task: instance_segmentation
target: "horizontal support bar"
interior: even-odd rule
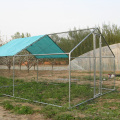
[[[87,36],[78,43],[70,52],[71,53],[84,41],[97,29],[94,29],[94,30],[90,32]]]
[[[17,56],[39,56],[52,55],[68,55],[70,53],[51,53],[49,54],[33,54],[21,55],[14,55]]]
[[[58,107],[63,107],[61,106],[52,104],[41,102],[33,100],[34,103],[38,103],[42,104],[55,106]],[[24,100],[29,101],[29,99],[27,99],[19,97],[15,97],[10,95],[4,94],[2,95],[6,96],[16,98]]]
[[[73,58],[101,58],[99,57],[70,57]],[[102,58],[114,58],[114,56],[102,56]]]
[[[83,29],[70,31],[61,32],[49,34],[46,35],[48,35],[61,34],[71,32],[76,32],[80,31],[89,30],[96,29],[94,28],[90,28],[86,29]]]
[[[83,104],[97,98],[108,93],[115,91],[115,89],[112,89],[111,91],[101,94],[96,94],[98,95],[93,98],[91,98],[87,100],[76,105],[70,108],[73,108]],[[42,102],[36,101],[33,100],[33,102],[42,104],[55,106],[58,107],[62,107],[62,106],[51,104]],[[30,100],[28,99],[17,97],[15,97],[10,95],[2,94],[5,96],[16,98],[24,100]]]
[[[113,89],[103,88],[101,89],[108,90],[115,90]]]

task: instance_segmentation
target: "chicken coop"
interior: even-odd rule
[[[65,107],[72,108],[94,99],[100,96],[115,90],[115,56],[102,34],[98,28],[88,28],[90,29],[73,30],[65,32],[51,34],[22,38],[14,39],[4,45],[0,47],[0,94],[5,96],[18,98],[19,99],[31,101],[47,105],[51,105],[59,107]],[[110,77],[111,74],[114,77]]]

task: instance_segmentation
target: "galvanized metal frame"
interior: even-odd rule
[[[100,62],[99,60],[100,64],[100,80],[99,83],[100,81],[99,85],[100,83],[99,88],[99,94],[102,95],[102,58],[101,54],[102,44],[101,34],[100,33],[99,42],[99,58]]]
[[[38,81],[38,58],[37,60],[37,83]]]
[[[13,56],[13,98],[14,96],[14,90],[15,88],[14,89],[15,83],[14,85],[15,77],[15,56]]]
[[[71,108],[71,53],[69,53],[69,108]]]
[[[10,95],[2,94],[6,96],[13,97],[18,98],[24,100],[28,100],[28,99],[17,97],[15,97],[15,93],[14,95],[15,89],[15,82],[14,84],[15,78],[15,57],[20,56],[38,56],[53,55],[63,55],[65,54],[69,56],[69,83],[69,91],[68,95],[69,93],[69,98],[68,103],[69,101],[69,106],[67,107],[72,108],[78,106],[96,98],[107,93],[111,92],[115,90],[115,77],[114,80],[114,89],[112,89],[102,88],[102,58],[114,58],[114,75],[115,73],[115,56],[111,49],[110,48],[106,41],[105,41],[109,48],[111,52],[114,55],[112,56],[101,56],[101,52],[102,46],[101,47],[102,42],[101,40],[103,37],[104,41],[105,39],[98,28],[91,28],[89,29],[83,29],[86,30],[93,30],[81,41],[68,53],[58,53],[42,54],[33,54],[21,55],[17,55],[17,53],[14,57],[13,55],[13,95]],[[93,57],[89,56],[90,57],[76,57],[79,58],[94,58],[94,89],[93,98],[91,98],[85,101],[73,106],[71,106],[71,59],[73,58],[77,58],[75,57],[71,57],[71,53],[83,42],[91,35],[93,34]],[[100,75],[99,88],[99,92],[100,93],[96,94],[96,58],[99,58],[100,66]],[[99,41],[99,55],[100,53],[99,57],[96,57],[96,51],[95,53],[96,47],[96,35],[99,35],[100,36]],[[36,101],[34,100],[33,102],[44,104],[60,107],[63,107],[58,105],[52,104]],[[38,81],[38,69],[39,71],[38,66],[38,58],[37,61],[37,83]],[[111,90],[109,92],[103,93],[102,92],[103,89]],[[61,34],[59,33],[54,33],[52,34],[48,34],[46,35]],[[98,34],[94,33],[98,30]],[[66,32],[61,32],[63,33],[67,33],[68,31]],[[79,31],[81,30],[77,30],[75,31]],[[44,35],[43,37],[45,37]]]
[[[93,51],[94,63],[94,99],[96,96],[96,50],[95,52],[96,48],[96,35],[97,34],[93,33]]]

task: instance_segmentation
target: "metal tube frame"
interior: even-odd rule
[[[93,95],[94,99],[96,95],[96,34],[93,33],[93,50],[94,62],[94,97]]]
[[[41,102],[33,100],[33,102],[38,103],[40,103],[46,105],[50,105],[58,107],[63,107],[61,106],[52,104]],[[21,98],[22,97],[17,97],[5,94],[2,94],[5,96],[12,97],[24,100],[29,101],[29,99]]]
[[[89,57],[83,56],[85,57],[70,57],[73,58],[100,58],[100,57]],[[112,56],[101,56],[102,59],[103,58],[115,58]]]
[[[106,89],[104,88],[102,88],[102,66],[101,68],[102,62],[102,58],[114,58],[114,75],[115,73],[115,59],[114,53],[113,55],[114,57],[110,56],[101,56],[101,36],[104,40],[104,38],[101,33],[99,29],[98,28],[91,28],[93,29],[91,33],[90,31],[90,34],[89,34],[77,45],[68,53],[58,53],[42,54],[33,54],[21,55],[17,55],[17,53],[14,57],[13,55],[13,96],[4,94],[3,95],[11,97],[13,97],[25,100],[30,100],[28,99],[17,97],[15,97],[15,82],[14,84],[15,80],[15,57],[18,56],[34,56],[32,55],[37,56],[52,55],[69,55],[69,108],[72,108],[80,105],[85,103],[86,102],[87,102],[96,98],[100,96],[111,92],[115,90],[115,77],[114,80],[114,89],[109,89],[105,88],[108,90],[112,90],[108,92],[102,94],[102,89]],[[93,45],[94,51],[93,49],[94,56],[92,57],[88,56],[90,57],[78,57],[81,58],[94,58],[94,94],[93,98],[91,98],[74,106],[72,107],[71,106],[71,58],[79,58],[77,57],[71,57],[71,53],[83,42],[88,38],[92,33],[93,35]],[[100,58],[100,94],[96,94],[96,58]],[[100,44],[99,48],[100,46],[100,56],[98,57],[96,57],[95,48],[96,50],[96,33],[93,33],[98,29],[98,31],[100,34],[100,41],[99,46]],[[35,100],[32,102],[36,102],[38,103],[50,105],[59,107],[63,107],[61,106],[52,104],[36,101]],[[37,60],[37,82],[38,80],[38,58]],[[54,35],[52,34],[47,34],[50,35]],[[110,46],[107,43],[108,47]],[[113,53],[112,50],[110,49],[112,53]],[[65,33],[67,32],[62,32]]]
[[[15,83],[14,84],[15,78],[15,56],[13,56],[13,98],[15,96],[14,92],[16,91],[14,90],[15,88],[14,89]]]
[[[100,59],[99,57],[100,63],[100,76],[99,85],[100,83],[99,88],[99,93],[102,94],[102,60],[101,53],[102,45],[101,47],[102,43],[101,36],[100,34],[99,43],[99,53]]]
[[[83,29],[70,31],[60,32],[57,33],[47,34],[49,37],[49,35],[60,34],[71,32],[74,32],[87,30],[93,30],[97,28],[89,28],[87,29]]]
[[[115,77],[115,70],[116,72],[115,63],[115,56],[114,59],[114,75]],[[114,76],[114,89],[115,91],[115,83],[116,79]]]
[[[52,55],[69,55],[69,53],[51,53],[49,54],[33,54],[21,55],[14,55],[17,56],[39,56]]]
[[[114,89],[112,90],[107,92],[102,94],[103,95],[98,94],[98,95],[94,97],[82,102],[72,107],[73,108],[83,104],[90,101],[95,99],[101,96],[112,92],[115,91]]]
[[[38,81],[38,58],[37,60],[37,83]]]
[[[89,33],[86,37],[75,46],[70,52],[71,53],[83,42],[96,30],[95,28],[93,31]]]
[[[71,108],[71,53],[69,53],[69,108]]]
[[[108,44],[105,39],[100,30],[97,28],[98,32],[102,35],[101,36],[105,42],[111,52],[114,57],[115,57],[114,53],[113,52]]]

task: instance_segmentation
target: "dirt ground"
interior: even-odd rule
[[[40,114],[26,115],[16,115],[13,113],[9,113],[11,112],[4,109],[4,108],[0,106],[0,120],[45,120],[44,116]]]

